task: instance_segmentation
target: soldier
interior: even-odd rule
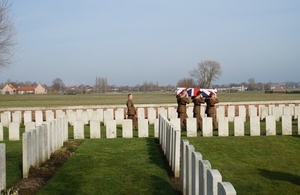
[[[202,129],[202,119],[200,111],[201,109],[201,103],[205,103],[205,101],[202,95],[201,91],[198,91],[196,95],[196,96],[191,97],[194,104],[193,113],[193,117],[197,119],[197,128],[198,130]]]
[[[128,94],[128,99],[126,104],[127,106],[127,115],[128,115],[127,119],[131,119],[132,120],[134,129],[138,129],[137,118],[136,114],[137,114],[135,106],[134,108],[133,100],[133,96],[132,94]]]
[[[215,93],[213,92],[211,92],[209,96],[205,100],[207,106],[206,107],[205,113],[206,113],[208,117],[212,117],[213,127],[214,130],[218,129],[218,127],[216,115],[216,109],[215,104],[220,102],[219,101],[217,98]]]
[[[179,94],[177,96],[177,100],[178,106],[177,108],[178,118],[180,118],[180,123],[182,128],[186,129],[186,120],[187,116],[186,109],[186,104],[189,104],[189,100],[188,95],[186,90],[184,90]]]

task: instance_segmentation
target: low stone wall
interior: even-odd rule
[[[219,171],[211,168],[211,165],[208,160],[203,160],[201,153],[195,151],[194,146],[189,144],[188,140],[181,140],[181,134],[180,130],[176,130],[172,124],[168,120],[161,116],[159,116],[159,140],[162,149],[165,155],[170,167],[171,167],[175,177],[181,177],[181,186],[182,194],[229,194],[233,195],[237,193],[234,188],[230,182],[226,182],[222,181],[222,177]]]

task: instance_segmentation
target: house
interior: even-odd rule
[[[2,94],[47,94],[47,90],[46,86],[39,84],[36,86],[29,86],[31,85],[25,86],[18,86],[17,88],[15,87],[11,84],[6,84],[2,90],[1,89]]]
[[[16,94],[17,92],[17,90],[15,86],[11,84],[6,84],[2,90],[1,89],[3,95],[4,94]]]
[[[17,90],[17,94],[34,94],[35,91],[35,87],[33,86],[18,86]]]
[[[40,84],[38,84],[35,88],[35,92],[33,93],[38,94],[47,94],[47,90],[46,86],[44,86]]]

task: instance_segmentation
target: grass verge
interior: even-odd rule
[[[60,170],[47,184],[38,194],[176,194],[169,179],[165,162],[162,157],[158,146],[157,139],[153,138],[137,139],[110,139],[88,140],[84,140],[80,147],[64,166]]]
[[[195,147],[195,151],[201,152],[203,159],[209,160],[213,169],[218,169],[223,177],[223,181],[228,181],[232,183],[238,194],[267,194],[300,194],[300,169],[299,167],[300,157],[299,153],[300,149],[299,140],[300,142],[300,136],[260,136],[258,137],[213,137],[207,138],[203,137],[199,138],[188,138],[189,142]]]

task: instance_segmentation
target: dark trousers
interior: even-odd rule
[[[135,115],[128,115],[127,119],[131,119],[133,124],[133,128],[136,129],[138,129],[138,125],[137,116]]]

